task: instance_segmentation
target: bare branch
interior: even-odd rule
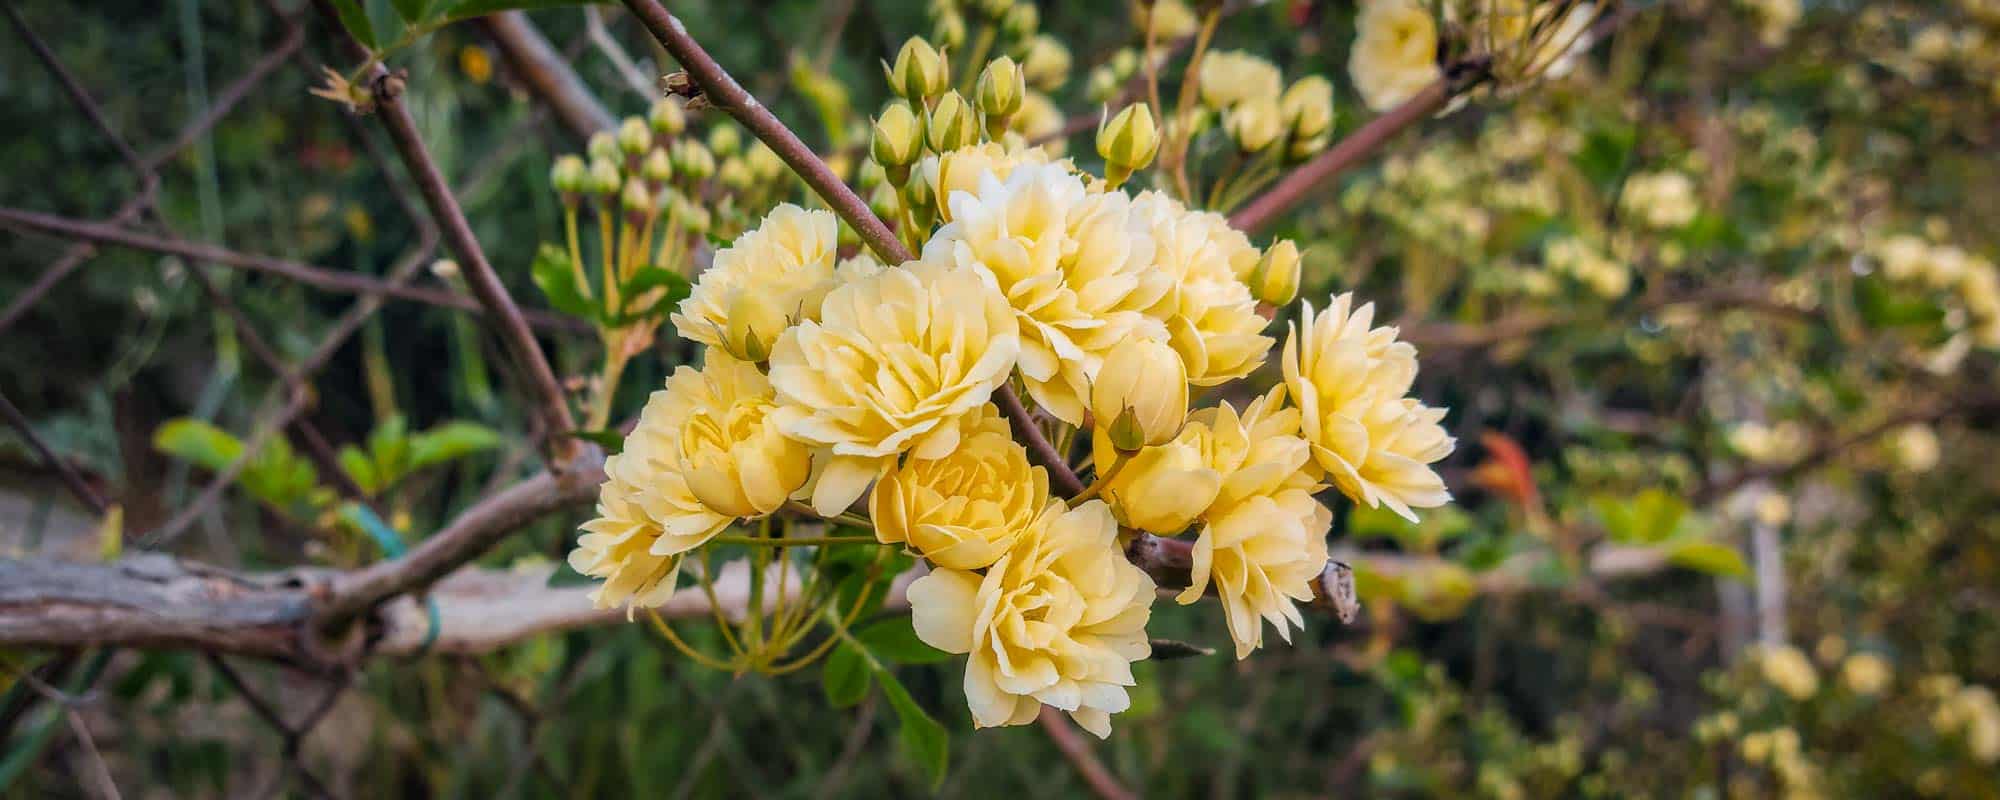
[[[82,477],[71,464],[50,449],[34,431],[29,420],[4,394],[0,392],[0,414],[10,426],[14,427],[20,437],[61,479],[74,496],[97,514],[102,515],[109,509],[108,504]]]
[[[1056,708],[1044,705],[1040,710],[1037,721],[1061,753],[1070,763],[1093,793],[1103,800],[1131,800],[1137,796],[1122,785],[1094,754],[1090,744]]]
[[[596,132],[613,128],[615,121],[611,114],[527,16],[522,11],[509,11],[483,17],[482,23],[516,76],[539,98],[553,109],[566,128],[580,140]]]

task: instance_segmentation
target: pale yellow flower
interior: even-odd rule
[[[1052,160],[1044,149],[988,142],[958,149],[942,155],[929,155],[919,162],[918,171],[929,187],[938,207],[941,221],[949,223],[952,219],[950,206],[951,198],[961,193],[974,194],[978,192],[983,176],[989,175],[1004,183],[1018,166],[1050,164]],[[1068,168],[1068,161],[1057,162]]]
[[[1633,175],[1627,180],[1621,200],[1623,206],[1653,227],[1665,229],[1682,227],[1692,222],[1699,212],[1699,203],[1692,180],[1683,173],[1670,171]]]
[[[1394,327],[1371,328],[1373,304],[1352,308],[1352,295],[1341,295],[1323,312],[1316,315],[1308,303],[1284,350],[1283,371],[1291,400],[1301,411],[1303,437],[1311,444],[1314,460],[1349,498],[1373,507],[1384,505],[1414,522],[1414,509],[1441,506],[1451,497],[1431,465],[1452,451],[1455,441],[1438,425],[1445,412],[1406,397],[1417,372],[1414,346],[1399,341]]]
[[[1154,266],[1172,280],[1172,288],[1149,313],[1165,324],[1171,345],[1181,354],[1191,385],[1213,386],[1247,375],[1263,363],[1274,341],[1261,333],[1268,323],[1256,310],[1256,301],[1246,283],[1261,258],[1261,252],[1217,213],[1189,210],[1163,193],[1148,190],[1130,203],[1134,214],[1144,220],[1152,238]]]
[[[1090,398],[1091,411],[1096,421],[1094,435],[1107,436],[1128,412],[1138,443],[1126,445],[1135,451],[1139,446],[1163,444],[1177,436],[1187,415],[1188,391],[1185,368],[1179,355],[1165,343],[1149,339],[1129,338],[1114,346],[1107,355],[1091,387]]]
[[[1081,726],[1102,738],[1110,734],[1110,715],[1130,707],[1127,687],[1135,684],[1130,664],[1151,654],[1145,628],[1156,589],[1151,578],[1124,558],[1116,543],[1118,527],[1102,501],[1088,501],[1072,511],[1055,501],[985,574],[941,568],[914,582],[908,590],[915,630],[923,641],[946,652],[968,654],[964,688],[976,727],[1026,724],[1036,718],[1043,703],[1065,711]]]
[[[1349,57],[1350,76],[1367,106],[1375,111],[1385,111],[1407,101],[1443,75],[1437,64],[1438,31],[1436,22],[1425,4],[1414,0],[1365,0],[1356,21],[1356,40]]]
[[[676,413],[670,420],[679,427],[678,441],[681,472],[694,496],[715,512],[734,518],[763,516],[778,510],[809,477],[811,462],[810,446],[785,436],[776,424],[774,391],[765,376],[753,365],[711,350],[701,371],[682,365],[668,381],[665,393]]]
[[[775,207],[761,224],[715,254],[712,265],[702,273],[671,319],[681,337],[720,349],[726,348],[729,312],[744,293],[756,293],[794,322],[817,317],[820,300],[831,287],[837,243],[836,216],[825,210],[807,210],[788,203]],[[758,331],[767,340],[778,335],[776,331]]]
[[[1039,91],[1031,90],[1024,96],[1021,109],[1009,118],[1009,129],[1020,137],[1023,143],[1009,143],[1023,147],[1025,142],[1045,142],[1029,149],[1046,153],[1051,157],[1059,157],[1067,150],[1066,138],[1059,135],[1067,120],[1065,113],[1048,95]]]
[[[812,491],[812,505],[821,515],[833,516],[855,501],[878,474],[904,452],[918,459],[942,458],[960,445],[961,418],[986,403],[1012,370],[1020,348],[1019,323],[988,272],[923,260],[843,283],[825,297],[820,321],[804,321],[785,332],[773,347],[769,375],[780,402],[779,426],[790,437],[828,448]]]
[[[1893,668],[1886,659],[1873,653],[1861,652],[1848,657],[1842,665],[1841,674],[1842,682],[1848,689],[1856,694],[1870,696],[1878,694],[1887,687],[1893,679]]]
[[[1133,337],[1166,339],[1166,328],[1143,312],[1160,302],[1171,288],[1171,275],[1151,268],[1152,242],[1130,210],[1131,200],[1121,193],[1089,193],[1080,177],[1060,165],[1018,164],[1003,178],[983,174],[973,191],[953,191],[948,199],[952,221],[935,232],[924,248],[924,260],[948,262],[990,275],[1019,317],[1021,338],[1018,368],[1034,401],[1054,416],[1076,426],[1082,423],[1091,385],[1105,354],[1117,343]]]
[[[1267,100],[1276,102],[1283,89],[1282,76],[1277,66],[1261,56],[1242,51],[1211,51],[1203,55],[1199,71],[1201,101],[1211,108],[1219,110],[1232,108],[1243,102]]]
[[[1049,501],[1048,475],[1042,467],[1030,465],[1025,449],[1012,439],[1008,424],[988,409],[955,451],[937,460],[913,460],[886,473],[870,495],[870,514],[878,540],[887,543],[905,542],[938,567],[963,570],[981,569],[993,564],[1038,517]]]
[[[1150,23],[1155,40],[1162,43],[1171,42],[1195,33],[1200,22],[1192,10],[1183,0],[1156,0],[1156,2],[1133,4],[1133,22],[1136,29],[1145,31],[1149,23],[1146,17],[1151,16]]]
[[[1805,700],[1817,693],[1820,685],[1817,672],[1807,657],[1796,648],[1788,645],[1764,646],[1758,650],[1756,662],[1766,681],[1795,700]]]
[[[1213,503],[1221,488],[1222,474],[1208,464],[1204,448],[1209,432],[1205,425],[1189,424],[1173,441],[1145,448],[1133,456],[1112,477],[1103,492],[1122,525],[1157,534],[1170,536],[1187,528]],[[1106,470],[1119,458],[1102,430],[1094,431],[1094,460],[1100,470]]]

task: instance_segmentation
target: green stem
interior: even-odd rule
[[[592,299],[594,294],[588,283],[580,253],[580,246],[577,221],[577,209],[575,204],[566,202],[564,217],[565,230],[573,276],[578,289],[585,299]]]
[[[1070,501],[1072,507],[1094,497],[1115,478],[1124,467],[1134,459],[1130,457],[1118,457],[1106,471],[1096,477],[1089,486]]]
[[[965,95],[971,95],[979,72],[986,57],[990,52],[997,33],[995,25],[991,22],[982,23],[980,32],[975,40],[973,48],[969,53],[970,57],[961,71],[962,91]]]

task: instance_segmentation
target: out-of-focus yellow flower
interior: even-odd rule
[[[1281,109],[1286,124],[1295,140],[1307,140],[1323,135],[1330,130],[1334,119],[1333,86],[1324,76],[1312,75],[1300,79],[1285,90],[1280,100]]]
[[[1127,449],[1136,450],[1143,446],[1164,444],[1178,435],[1187,413],[1188,387],[1185,368],[1178,354],[1164,342],[1140,338],[1127,338],[1113,347],[1106,356],[1092,384],[1090,394],[1091,408],[1099,433],[1127,413],[1136,427],[1139,441]]]
[[[1817,671],[1803,652],[1789,645],[1775,645],[1760,648],[1757,655],[1757,664],[1766,681],[1794,700],[1805,700],[1817,693],[1820,685]]]
[[[1057,90],[1067,81],[1072,69],[1072,58],[1068,49],[1053,37],[1046,35],[1038,35],[1029,40],[1022,52],[1020,62],[1021,71],[1027,83],[1044,92]]]
[[[1209,51],[1203,56],[1198,75],[1202,102],[1214,110],[1226,110],[1248,101],[1278,100],[1283,88],[1281,73],[1276,66],[1263,57],[1242,51],[1225,51]]]
[[[1438,38],[1437,23],[1425,5],[1415,0],[1365,0],[1355,26],[1358,34],[1349,59],[1350,76],[1368,107],[1379,112],[1398,106],[1443,75],[1436,62]]]
[[[1131,200],[1121,193],[1088,193],[1081,179],[1062,165],[1018,164],[1004,178],[982,174],[974,192],[954,190],[946,202],[951,222],[937,230],[924,248],[925,261],[942,260],[989,273],[1020,319],[1019,369],[1034,400],[1051,414],[1073,425],[1081,425],[1092,379],[1110,348],[1129,337],[1165,338],[1165,329],[1143,313],[1168,293],[1170,276],[1148,268],[1146,240],[1130,217]],[[949,156],[953,173],[961,166],[960,151]]]
[[[1406,397],[1417,372],[1414,346],[1399,341],[1394,327],[1371,328],[1373,304],[1352,308],[1352,295],[1340,295],[1326,311],[1316,315],[1308,303],[1286,346],[1283,361],[1284,379],[1293,403],[1301,410],[1304,438],[1311,443],[1315,461],[1348,498],[1375,507],[1382,504],[1414,522],[1414,509],[1441,506],[1451,498],[1440,477],[1429,465],[1453,451],[1454,442],[1438,424],[1445,412]]]
[[[1198,18],[1183,0],[1156,0],[1152,2],[1133,2],[1133,23],[1135,30],[1146,31],[1151,16],[1150,24],[1155,41],[1169,43],[1194,34],[1199,24]]]
[[[773,418],[775,396],[767,379],[754,365],[711,352],[701,371],[682,365],[668,381],[666,393],[684,407],[678,419],[681,471],[692,493],[708,508],[731,518],[757,517],[776,511],[807,480],[811,469],[810,447],[783,435]]]
[[[1225,113],[1224,128],[1240,150],[1247,153],[1260,152],[1278,141],[1285,132],[1284,117],[1275,98],[1261,97],[1239,102]]]
[[[1870,652],[1860,652],[1849,656],[1842,665],[1841,676],[1843,684],[1851,691],[1859,695],[1870,696],[1875,695],[1887,688],[1893,678],[1893,668],[1885,658]]]
[[[1894,451],[1899,465],[1911,472],[1927,472],[1936,466],[1940,458],[1941,450],[1935,431],[1928,425],[1919,423],[1904,426],[1894,437]]]
[[[1034,521],[1049,502],[1048,476],[1042,467],[1030,465],[1025,449],[1012,439],[1008,425],[988,406],[958,449],[938,460],[912,460],[882,476],[870,496],[870,512],[877,538],[884,543],[906,542],[938,567],[963,570],[981,569],[993,564]]]
[[[686,128],[686,114],[682,101],[676,98],[664,98],[654,102],[648,113],[648,124],[656,135],[669,137],[679,135]]]
[[[1759,36],[1766,46],[1775,47],[1783,44],[1789,38],[1791,31],[1803,16],[1802,0],[1744,0],[1745,4],[1752,8],[1760,19]]]
[[[1639,217],[1655,228],[1667,229],[1683,227],[1693,221],[1700,209],[1692,180],[1681,172],[1667,171],[1630,176],[1620,200],[1625,209]]]
[[[1102,738],[1110,735],[1110,716],[1130,706],[1126,688],[1135,684],[1130,664],[1151,654],[1145,631],[1155,590],[1153,580],[1123,557],[1116,544],[1117,525],[1102,501],[1089,501],[1071,511],[1054,502],[985,574],[941,568],[914,582],[908,589],[914,627],[921,640],[946,652],[968,654],[964,688],[976,727],[1026,724],[1035,719],[1043,703],[1065,711],[1083,728]]]
[[[790,436],[828,448],[812,492],[812,506],[827,517],[846,509],[897,456],[907,452],[913,459],[942,459],[961,444],[961,419],[986,403],[1012,370],[1021,347],[1017,317],[987,272],[938,260],[914,262],[844,283],[825,296],[819,321],[806,320],[787,330],[775,344],[770,361],[770,379],[780,399],[780,427]]]
[[[491,80],[493,70],[491,57],[484,48],[474,45],[465,45],[458,51],[458,64],[463,74],[476,84],[485,84]]]
[[[791,323],[818,317],[820,300],[832,287],[838,222],[832,213],[822,210],[807,210],[788,203],[776,206],[760,225],[715,254],[711,267],[702,273],[671,319],[681,337],[720,349],[728,349],[729,314],[745,293],[755,293],[769,303],[758,302],[757,307],[777,310],[790,322],[776,330],[762,330],[770,324],[760,314],[758,336],[769,344]]]
[[[1173,281],[1173,288],[1150,313],[1166,326],[1172,346],[1180,353],[1193,386],[1214,386],[1246,375],[1262,364],[1274,340],[1261,334],[1268,321],[1256,313],[1256,301],[1246,283],[1262,254],[1218,213],[1189,210],[1162,192],[1146,191],[1132,201],[1135,214],[1145,221],[1154,245],[1153,263]]]

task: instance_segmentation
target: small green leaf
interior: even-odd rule
[[[930,664],[950,659],[950,655],[923,642],[915,633],[911,616],[898,616],[868,625],[855,634],[856,638],[880,659],[899,664]]]
[[[429,0],[393,0],[394,9],[405,23],[416,23],[424,19],[428,11]]]
[[[347,31],[363,45],[372,51],[378,48],[378,42],[374,28],[366,12],[358,0],[333,0],[338,18]]]
[[[620,287],[621,312],[606,321],[611,325],[620,326],[662,316],[670,312],[690,294],[691,286],[685,277],[666,269],[657,267],[643,267]],[[658,289],[657,296],[646,296]]]
[[[909,694],[888,670],[878,668],[875,673],[898,719],[898,737],[904,752],[924,770],[930,778],[933,791],[941,786],[947,771],[948,759],[948,734],[945,728],[928,714]]]
[[[857,704],[866,696],[872,681],[866,658],[850,644],[842,643],[836,647],[823,664],[821,673],[822,685],[830,705],[837,708],[846,708]]]
[[[1662,542],[1681,532],[1689,510],[1687,503],[1678,496],[1658,488],[1649,488],[1630,498],[1603,496],[1592,499],[1592,506],[1612,541],[1627,544],[1652,544]]]
[[[411,471],[410,446],[406,420],[398,413],[389,417],[377,425],[368,438],[367,449],[383,487],[393,486]]]
[[[344,445],[337,455],[343,470],[364,493],[371,495],[378,493],[384,488],[371,460],[358,448],[352,445]]]
[[[586,298],[576,277],[577,273],[566,250],[554,244],[544,243],[538,250],[531,268],[531,276],[536,285],[550,301],[552,307],[565,314],[587,319],[597,319],[600,311],[594,302]]]
[[[241,456],[244,446],[241,440],[207,422],[190,418],[178,418],[165,423],[156,429],[153,442],[155,449],[167,455],[187,461],[212,472],[221,471]]]
[[[497,448],[501,443],[501,436],[488,427],[467,421],[452,421],[409,437],[409,468],[414,471],[463,458],[474,453]]]
[[[614,455],[621,452],[625,438],[622,433],[614,429],[605,429],[601,430],[577,431],[570,432],[570,436],[598,444],[604,450],[606,455]]]
[[[1668,555],[1669,561],[1678,566],[1712,575],[1740,578],[1749,578],[1750,571],[1742,556],[1737,550],[1722,543],[1700,539],[1681,542],[1673,546]]]

